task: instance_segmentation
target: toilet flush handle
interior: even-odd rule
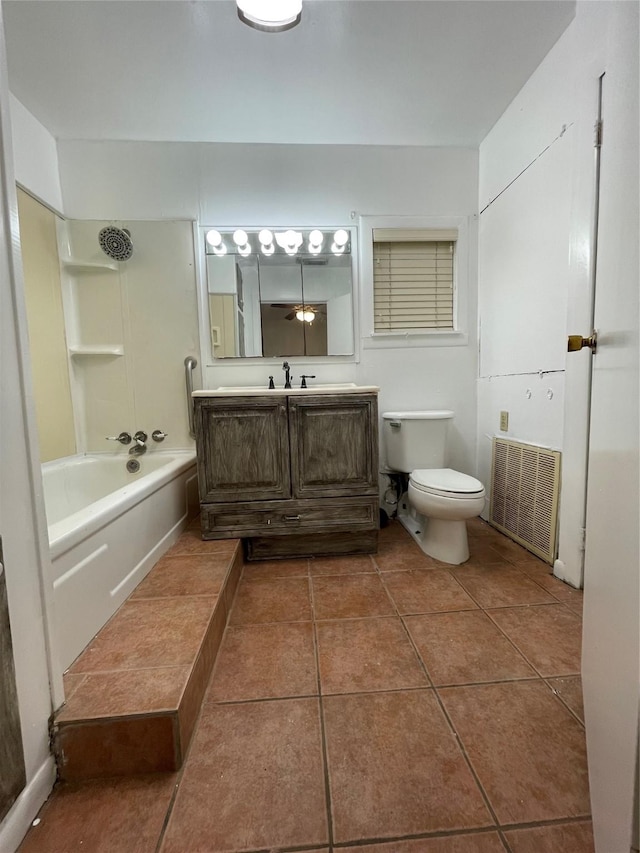
[[[389,426],[394,429],[400,429],[401,427],[401,422],[399,421],[389,421]]]

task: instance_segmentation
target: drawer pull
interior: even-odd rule
[[[283,521],[300,521],[300,515],[294,515],[288,516],[287,515],[283,516]]]

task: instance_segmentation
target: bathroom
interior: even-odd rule
[[[170,449],[187,446],[183,358],[196,356],[195,387],[266,384],[269,373],[281,380],[280,361],[207,363],[195,312],[197,264],[202,262],[201,250],[191,226],[352,226],[361,250],[372,227],[393,227],[401,216],[406,227],[459,227],[458,331],[448,339],[379,340],[371,336],[371,301],[365,287],[359,288],[356,318],[357,356],[319,360],[290,358],[293,375],[315,374],[318,382],[347,382],[380,386],[380,411],[447,407],[456,413],[449,445],[451,467],[477,476],[486,486],[490,479],[490,437],[498,433],[500,411],[510,411],[507,436],[562,450],[567,464],[570,407],[567,401],[564,347],[567,332],[589,332],[571,295],[563,262],[569,242],[578,239],[588,224],[570,218],[571,200],[579,190],[564,184],[577,133],[592,125],[590,106],[577,102],[576,115],[568,115],[564,101],[547,103],[546,92],[559,90],[558,80],[599,42],[591,30],[622,25],[623,12],[589,11],[572,6],[565,20],[559,17],[557,35],[568,29],[546,61],[533,73],[545,52],[532,64],[528,86],[492,131],[487,127],[480,147],[429,142],[404,149],[400,158],[391,134],[370,145],[365,130],[355,126],[348,144],[339,144],[339,133],[320,139],[311,126],[293,143],[256,132],[253,142],[173,142],[163,133],[123,138],[167,140],[150,143],[127,141],[103,128],[91,142],[74,138],[74,133],[50,127],[11,101],[17,182],[72,221],[91,225],[92,241],[105,223],[130,228],[136,257],[145,256],[144,231],[176,224],[195,241],[182,262],[182,285],[189,305],[188,332],[178,341],[161,339],[156,352],[150,343],[147,364],[153,367],[171,344],[163,372],[171,386],[172,406],[162,411],[148,411],[127,399],[112,422],[104,425],[104,436],[141,429],[165,431]],[[522,235],[511,232],[514,215],[528,211],[529,222],[565,228],[566,240],[557,244],[559,257],[548,257],[549,268],[533,266],[530,246],[522,247]],[[480,213],[506,186],[552,142],[555,146],[501,200]],[[175,307],[164,300],[144,294],[145,303],[166,314],[156,322],[174,326]],[[515,299],[507,288],[517,264],[524,283]],[[42,622],[29,604],[24,619],[18,603],[14,623]],[[511,234],[513,256],[497,252],[496,245],[505,233]],[[20,649],[20,631],[14,627],[14,645],[26,671],[34,672]],[[12,24],[16,12],[6,4],[10,72]],[[631,599],[633,587],[621,583],[616,595]],[[31,776],[42,744],[30,748]],[[537,188],[553,187],[554,205]],[[612,542],[588,542],[606,554]],[[30,714],[47,704],[40,693]],[[507,269],[506,281],[495,274],[498,263]],[[581,275],[578,257],[567,275]],[[618,424],[633,422],[622,408]],[[259,51],[259,35],[246,30]],[[158,257],[158,266],[171,264],[171,257]],[[597,550],[586,558],[599,566]],[[155,379],[140,377],[142,387]],[[135,375],[128,393],[135,394]],[[158,287],[168,286],[160,275]],[[548,230],[538,233],[547,242]]]

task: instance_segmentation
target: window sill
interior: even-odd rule
[[[375,349],[402,348],[467,346],[469,342],[469,336],[467,332],[456,330],[432,330],[428,331],[411,331],[403,332],[399,331],[380,333],[370,333],[370,337],[362,337],[362,350]]]

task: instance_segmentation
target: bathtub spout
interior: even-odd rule
[[[129,454],[134,456],[143,455],[147,450],[146,442],[147,440],[147,434],[142,431],[138,431],[133,435],[134,445],[128,450]]]

